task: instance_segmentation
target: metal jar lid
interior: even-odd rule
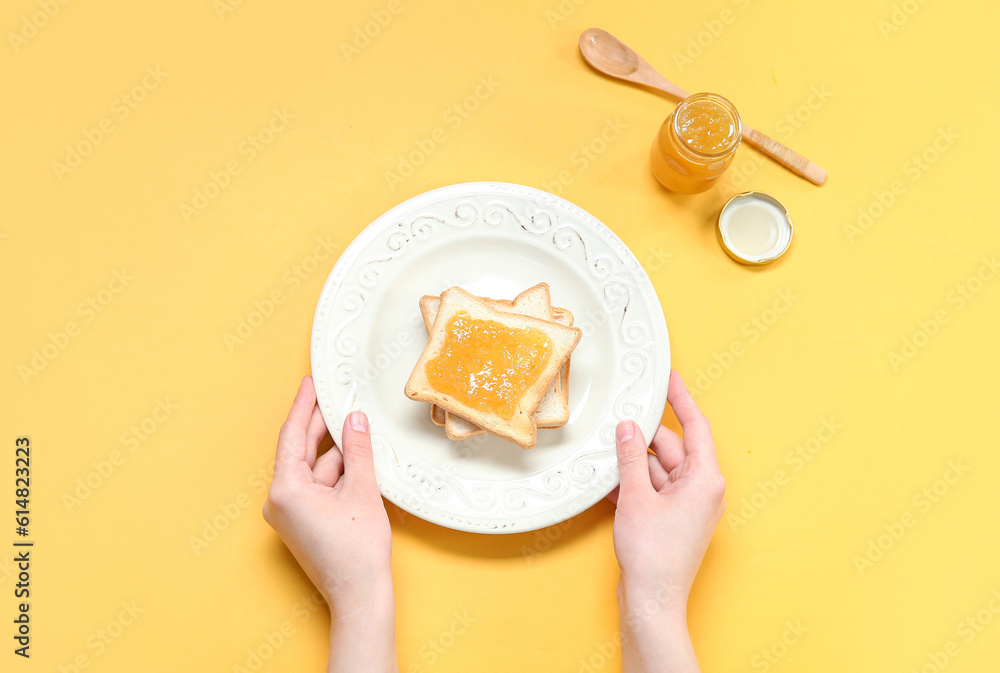
[[[735,195],[725,205],[719,215],[717,231],[722,245],[728,254],[738,262],[751,265],[760,265],[770,263],[782,255],[790,245],[793,233],[793,226],[787,208],[774,197],[762,192],[751,191]]]

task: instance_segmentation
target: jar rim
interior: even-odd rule
[[[715,159],[733,153],[742,140],[742,120],[735,106],[727,99],[721,95],[708,92],[702,92],[690,95],[681,101],[671,115],[672,120],[670,126],[671,130],[679,141],[682,137],[680,130],[677,126],[678,120],[677,112],[685,105],[694,102],[707,99],[721,104],[732,117],[736,126],[736,132],[733,141],[717,152],[712,153],[700,151],[691,147],[682,141],[677,143],[678,147],[683,151],[698,159]]]

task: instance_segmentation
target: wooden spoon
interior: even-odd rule
[[[665,78],[629,47],[606,31],[592,27],[581,34],[579,48],[587,63],[604,74],[666,92],[679,99],[687,98],[689,94]],[[793,172],[817,185],[823,185],[828,177],[826,171],[806,158],[773,139],[743,123],[743,139]]]

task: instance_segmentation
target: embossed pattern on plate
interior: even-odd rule
[[[665,403],[670,364],[668,333],[656,293],[641,266],[621,240],[593,216],[557,196],[533,188],[503,183],[465,183],[434,190],[408,200],[379,217],[354,240],[334,266],[321,295],[314,319],[311,349],[313,375],[321,411],[338,445],[345,416],[354,409],[363,409],[371,419],[376,475],[383,496],[405,510],[434,523],[461,530],[485,533],[524,532],[559,523],[596,503],[619,483],[613,431],[619,419],[635,419],[649,439],[658,426]],[[402,389],[427,339],[418,308],[418,298],[457,285],[480,295],[506,299],[543,280],[551,285],[553,304],[570,309],[584,334],[571,359],[569,424],[558,430],[539,430],[537,446],[529,451],[489,435],[452,443],[430,420],[427,405],[407,399]]]

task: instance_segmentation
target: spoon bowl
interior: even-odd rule
[[[633,74],[639,68],[640,60],[637,54],[623,43],[606,31],[592,27],[582,33],[580,39],[580,50],[585,60],[594,68],[604,73],[618,77],[626,77]]]

